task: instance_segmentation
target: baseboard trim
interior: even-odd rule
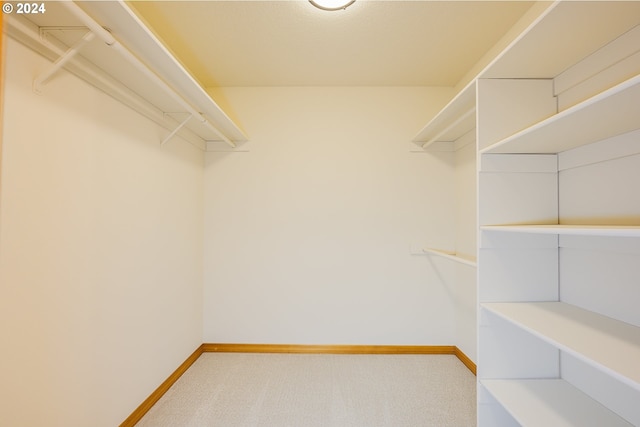
[[[477,375],[476,370],[476,364],[463,352],[456,346],[454,350],[454,353],[461,362],[475,375]]]
[[[288,344],[243,344],[221,343],[203,343],[141,404],[119,427],[134,427],[142,418],[148,412],[191,365],[205,352],[230,353],[284,353],[307,354],[441,354],[454,355],[476,376],[476,365],[456,346],[419,346],[385,345],[310,345]]]
[[[120,424],[120,427],[134,427],[142,418],[160,399],[169,389],[191,366],[200,356],[203,352],[203,345],[201,345],[162,383],[140,406],[137,407],[125,421]]]
[[[455,354],[455,346],[406,346],[384,345],[310,345],[288,344],[239,344],[217,343],[205,343],[202,347],[204,352],[226,352],[249,353],[286,353],[309,354]]]
[[[454,355],[476,376],[476,365],[467,355],[456,346],[413,346],[391,345],[310,345],[288,344],[245,344],[223,343],[204,343],[202,346],[203,352],[226,352],[249,353],[286,353],[309,354],[445,354]]]

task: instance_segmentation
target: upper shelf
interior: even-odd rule
[[[496,143],[479,151],[483,153],[558,153],[624,133],[640,128],[640,75],[636,76],[574,106]]]
[[[614,8],[608,1],[556,1],[548,8],[517,38],[480,73],[478,78],[522,78],[539,79],[554,78],[571,66],[588,56],[637,25],[640,14],[640,1],[617,2]]]
[[[168,129],[173,130],[188,117],[192,117],[177,133],[204,150],[208,141],[223,141],[231,145],[248,140],[243,132],[212,99],[201,86],[149,30],[127,5],[120,1],[103,2],[82,2],[81,7],[72,2],[47,2],[47,13],[28,15],[8,15],[6,28],[9,35],[53,61],[64,57],[89,30],[97,35],[65,63],[64,68]],[[107,43],[104,38],[110,38],[114,43]]]
[[[437,142],[454,142],[475,128],[476,118],[475,112],[476,100],[476,85],[474,80],[469,84],[460,92],[414,137],[413,142],[425,148]]]

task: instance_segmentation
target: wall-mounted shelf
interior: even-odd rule
[[[425,149],[438,142],[448,143],[452,144],[459,139],[470,132],[475,128],[476,117],[475,112],[475,79],[461,91],[414,137],[413,142]]]
[[[159,140],[166,139],[173,131],[204,151],[209,141],[220,141],[232,146],[247,140],[243,132],[222,110],[188,72],[144,25],[123,1],[105,2],[83,2],[81,7],[73,2],[49,2],[45,14],[15,15],[6,15],[6,32],[13,38],[53,61],[65,58],[64,68],[126,105],[132,108],[170,131]],[[73,47],[89,32],[97,35],[70,56]],[[41,84],[37,86],[46,97],[47,88]],[[190,114],[191,120],[184,121]]]
[[[639,128],[638,115],[640,108],[640,74],[614,87],[568,109],[519,132],[480,151],[482,153],[556,153],[565,151],[634,130]]]
[[[640,391],[640,327],[620,321],[562,302],[523,302],[521,303],[483,303],[480,307],[493,313],[566,352],[605,372],[635,389]]]
[[[456,252],[452,252],[431,248],[424,248],[423,252],[428,254],[437,256],[441,257],[463,264],[471,266],[476,267],[477,265],[475,258],[461,255],[454,253]]]
[[[491,395],[505,407],[516,421],[522,426],[537,425],[541,426],[570,427],[576,426],[587,427],[599,427],[604,426],[629,427],[633,425],[622,418],[565,381],[560,379],[533,379],[531,380],[484,380],[480,382]]]
[[[479,227],[484,231],[494,231],[518,233],[548,234],[569,235],[602,236],[619,237],[640,237],[640,226],[596,225],[575,225],[553,224],[545,225],[486,225]]]

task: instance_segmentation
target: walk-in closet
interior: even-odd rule
[[[91,427],[154,425],[174,419],[181,425],[214,425],[217,418],[242,426],[320,425],[385,426],[467,424],[480,427],[541,426],[640,426],[640,8],[640,1],[417,1],[355,0],[333,8],[312,0],[283,1],[86,1],[4,2],[2,25],[2,108],[0,160],[0,427]],[[197,385],[189,406],[178,407],[187,379]],[[289,365],[296,387],[282,382]],[[446,424],[447,410],[460,417]],[[461,386],[447,388],[446,375]],[[236,392],[222,382],[232,378]]]

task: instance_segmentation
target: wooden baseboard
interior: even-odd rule
[[[248,353],[286,353],[309,354],[447,354],[454,355],[476,376],[476,365],[469,357],[456,346],[409,346],[387,345],[309,345],[287,344],[244,344],[222,343],[203,343],[202,348],[203,352],[225,352]]]
[[[169,389],[180,377],[200,356],[203,352],[203,345],[201,345],[150,395],[125,421],[120,424],[120,427],[132,427],[142,419],[142,418]]]
[[[133,427],[169,389],[192,364],[205,352],[248,353],[284,353],[307,354],[433,354],[445,354],[454,355],[476,376],[476,366],[457,346],[407,346],[385,345],[309,345],[287,344],[240,344],[218,343],[203,343],[157,388],[119,427]]]
[[[476,364],[463,352],[457,347],[455,347],[454,353],[463,364],[475,375],[477,375],[476,370]]]
[[[384,345],[309,345],[287,344],[238,344],[216,343],[206,343],[202,345],[203,352],[223,352],[246,353],[286,353],[309,354],[455,354],[455,346],[406,346]]]

